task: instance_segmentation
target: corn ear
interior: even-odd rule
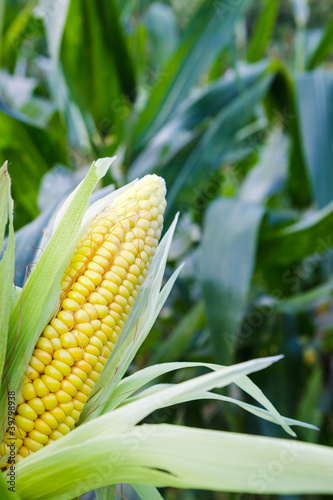
[[[166,206],[164,180],[155,175],[149,175],[134,184],[115,199],[111,207],[107,207],[94,218],[87,232],[78,245],[61,282],[60,306],[58,312],[45,328],[39,339],[27,368],[22,393],[19,400],[15,418],[16,455],[15,462],[19,461],[48,444],[60,438],[74,428],[119,337],[146,275],[162,231],[164,210]],[[0,456],[8,454],[11,437],[7,433],[0,447]]]

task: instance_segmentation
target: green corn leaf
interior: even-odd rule
[[[206,213],[204,232],[201,251],[203,255],[209,255],[210,259],[201,259],[200,277],[208,319],[216,349],[216,358],[219,362],[228,364],[232,359],[235,347],[243,341],[243,333],[239,328],[245,308],[256,260],[257,241],[259,230],[264,213],[263,206],[239,202],[235,200],[219,198],[211,204]],[[244,255],[248,256],[244,260]]]
[[[257,263],[259,267],[269,266],[288,265],[298,261],[309,255],[315,254],[318,263],[322,258],[320,254],[333,246],[332,237],[333,213],[333,202],[330,202],[325,208],[305,215],[297,222],[283,228],[274,230],[270,229],[262,233],[260,237],[258,250]],[[286,276],[287,281],[290,276]]]
[[[323,35],[319,43],[307,63],[307,70],[313,70],[318,66],[328,57],[332,50],[333,44],[333,14],[329,20],[324,30]]]
[[[129,54],[123,30],[119,20],[118,10],[114,0],[105,1],[99,0],[92,2],[85,0],[81,2],[70,2],[66,23],[64,29],[60,55],[66,81],[75,102],[85,115],[87,110],[94,119],[96,127],[100,129],[106,123],[115,125],[117,129],[121,129],[122,125],[121,114],[129,109],[125,96],[130,99],[134,97],[136,86],[135,70]],[[120,106],[122,113],[118,112]]]
[[[251,63],[262,59],[265,55],[265,51],[272,35],[275,24],[279,6],[279,0],[267,0],[260,14],[253,27],[253,33],[249,45],[247,58]]]
[[[151,94],[146,106],[140,115],[136,129],[137,144],[136,149],[141,148],[147,141],[153,137],[160,127],[164,125],[188,93],[190,88],[197,82],[201,74],[205,73],[216,56],[229,43],[236,21],[244,11],[248,4],[247,0],[242,0],[233,8],[223,1],[204,2],[192,21],[182,39],[177,51],[163,70],[163,75]]]
[[[255,203],[265,203],[269,197],[280,191],[285,187],[287,179],[287,157],[289,145],[287,138],[280,129],[274,129],[271,133],[265,145],[260,152],[260,158],[258,162],[249,172],[242,183],[238,194],[238,198],[243,201]]]
[[[206,316],[203,303],[201,300],[198,304],[194,305],[192,309],[186,314],[164,342],[158,346],[158,348],[152,355],[149,362],[153,365],[154,364],[178,360],[189,345],[192,338],[196,332],[203,328],[206,323]]]
[[[3,385],[3,381],[2,377],[5,360],[10,313],[14,302],[14,271],[15,261],[14,250],[15,244],[14,239],[13,216],[13,204],[10,193],[10,180],[7,168],[7,162],[0,169],[0,249],[2,249],[6,227],[8,226],[8,241],[7,248],[1,256],[0,265],[0,374],[1,386]],[[5,386],[7,381],[5,379]]]
[[[169,171],[165,171],[166,182],[170,185],[167,198],[168,204],[166,222],[172,217],[177,206],[181,203],[188,204],[191,208],[193,204],[193,192],[195,187],[204,186],[211,178],[212,173],[220,167],[222,163],[234,155],[241,158],[246,157],[249,152],[245,147],[243,152],[239,137],[239,131],[242,127],[246,126],[255,113],[255,106],[260,103],[272,83],[274,74],[271,72],[264,75],[250,87],[240,94],[239,98],[233,100],[223,109],[218,114],[189,156],[171,184],[169,177]],[[201,207],[193,206],[198,211]],[[201,169],[204,164],[206,169]]]
[[[163,498],[156,488],[152,487],[153,486],[139,485],[132,485],[133,488],[139,496],[141,500],[163,500]]]
[[[33,9],[37,6],[38,0],[30,0],[24,4],[20,10],[16,14],[14,18],[6,28],[3,34],[3,40],[1,44],[2,67],[8,67],[10,71],[14,71],[15,63],[20,52],[21,46],[25,39],[25,35],[24,32],[31,17]],[[2,5],[6,5],[4,1]]]
[[[184,100],[166,123],[152,138],[143,150],[139,153],[131,164],[128,175],[130,180],[136,177],[144,175],[155,169],[157,165],[166,172],[172,167],[177,173],[180,169],[174,166],[174,156],[181,148],[185,148],[192,138],[195,131],[205,129],[204,123],[210,124],[213,118],[224,109],[228,108],[231,102],[235,102],[240,96],[256,85],[270,67],[267,61],[262,61],[258,63],[240,67],[232,77],[223,77],[199,89]],[[164,166],[165,161],[169,164]]]
[[[301,132],[302,142],[308,175],[310,180],[313,198],[319,208],[326,206],[333,198],[333,153],[332,149],[333,135],[333,74],[328,72],[317,70],[317,71],[301,74],[296,76],[297,93],[296,93]]]

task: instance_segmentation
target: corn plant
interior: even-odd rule
[[[88,207],[88,199],[97,183],[107,171],[112,159],[106,158],[94,162],[86,177],[67,199],[55,218],[52,235],[21,290],[14,286],[14,237],[10,180],[5,163],[0,172],[1,213],[0,220],[1,244],[8,225],[8,241],[0,262],[1,320],[1,448],[3,473],[0,484],[2,498],[43,499],[70,499],[94,489],[98,498],[107,498],[117,483],[130,483],[141,499],[162,498],[156,487],[171,486],[185,488],[272,493],[333,493],[333,452],[330,448],[295,441],[192,428],[178,425],[159,424],[157,418],[141,423],[157,410],[196,399],[211,399],[233,403],[256,416],[281,426],[289,436],[296,436],[290,426],[297,425],[314,429],[312,425],[281,416],[248,375],[268,367],[279,360],[280,356],[257,359],[226,367],[214,364],[194,362],[160,363],[128,375],[127,371],[137,351],[147,336],[169,294],[180,270],[176,270],[161,290],[166,260],[177,221],[177,216],[159,244],[165,206],[164,181],[156,176],[147,176],[107,195]],[[168,385],[156,383],[157,379],[168,372],[191,367],[204,367],[208,373],[180,383]],[[251,405],[212,391],[233,383],[253,397],[261,406]]]

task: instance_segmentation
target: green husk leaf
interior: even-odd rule
[[[182,402],[207,399],[208,400],[214,400],[233,403],[256,416],[275,424],[279,424],[269,411],[263,409],[253,405],[244,402],[237,399],[206,391],[203,392],[198,392],[196,396],[192,396],[187,400],[182,397]],[[156,384],[141,392],[125,400],[123,404],[128,404],[148,395],[153,394],[158,394],[161,389],[174,386],[176,384]],[[282,416],[286,424],[299,426],[314,431],[320,430],[314,425],[301,421]]]
[[[112,399],[108,405],[108,411],[118,406],[134,393],[160,376],[175,370],[194,367],[205,367],[214,370],[219,370],[224,367],[219,365],[207,363],[189,362],[175,362],[156,365],[145,368],[134,374],[123,379],[118,385],[112,395]],[[273,419],[275,423],[280,425],[291,437],[296,435],[289,426],[286,418],[281,416],[279,413],[258,387],[246,376],[235,381],[236,385],[258,402],[266,409]]]
[[[5,478],[0,473],[0,495],[2,500],[19,500],[19,496],[14,492],[13,491],[9,491],[8,488],[12,486],[11,485],[7,483]]]
[[[0,378],[2,387],[2,376],[4,367],[8,333],[9,319],[14,300],[14,287],[13,283],[15,263],[15,254],[14,256],[15,247],[13,221],[13,204],[10,193],[10,178],[7,169],[7,161],[0,169],[0,249],[3,245],[5,230],[8,223],[8,243],[0,261]]]
[[[333,465],[333,450],[327,447],[294,441],[183,427],[174,425],[144,425],[120,431],[109,426],[107,433],[98,435],[92,439],[88,435],[75,446],[64,446],[67,436],[62,439],[58,447],[51,445],[46,457],[45,449],[19,463],[20,480],[17,488],[23,499],[36,500],[44,498],[62,500],[66,500],[89,490],[92,486],[96,488],[110,483],[125,482],[150,485],[160,487],[168,486],[238,492],[243,491],[254,493],[333,493],[332,469]],[[38,468],[39,474],[34,473]]]

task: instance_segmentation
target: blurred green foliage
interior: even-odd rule
[[[278,353],[286,355],[284,361],[253,377],[283,415],[317,424],[321,431],[299,430],[301,439],[333,446],[333,254],[333,67],[332,63],[333,23],[329,2],[298,0],[221,0],[171,1],[70,0],[6,0],[0,7],[0,164],[7,159],[13,182],[16,230],[35,219],[34,223],[17,234],[17,269],[30,263],[49,217],[62,197],[78,183],[93,158],[117,154],[117,160],[106,182],[119,184],[153,171],[166,178],[168,189],[167,225],[178,210],[181,215],[169,262],[169,272],[182,260],[186,264],[172,294],[137,360],[137,366],[182,359],[230,363]],[[280,435],[279,429],[226,404],[195,402],[169,413],[167,420],[215,429]],[[162,492],[167,500],[236,499],[250,500],[250,496],[169,490]],[[22,285],[25,273],[19,272],[17,285]],[[180,374],[168,376],[166,382],[174,381]]]

